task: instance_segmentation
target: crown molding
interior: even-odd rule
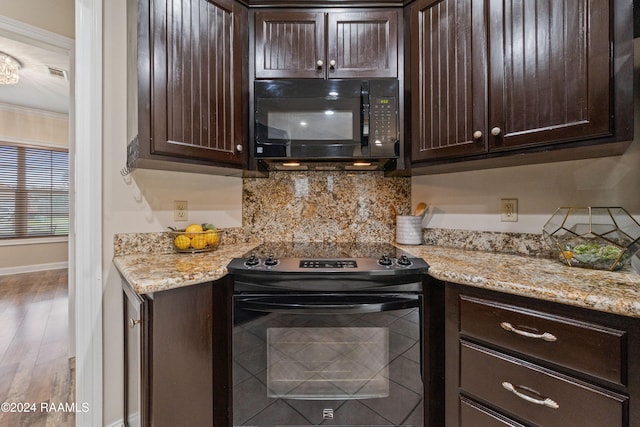
[[[0,111],[11,112],[15,113],[54,119],[69,119],[69,114],[55,112],[27,107],[14,105],[12,104],[0,103]]]

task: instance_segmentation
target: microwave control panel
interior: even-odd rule
[[[367,141],[368,155],[373,158],[391,158],[398,157],[400,149],[399,104],[399,89],[397,80],[383,79],[365,81],[367,93],[367,106],[369,119]]]
[[[372,97],[370,100],[370,112],[372,128],[370,130],[370,139],[375,143],[395,143],[398,138],[397,113],[398,109],[396,97]]]

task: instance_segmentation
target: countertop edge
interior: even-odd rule
[[[569,267],[553,260],[424,245],[414,246],[396,245],[412,255],[423,259],[430,264],[428,275],[437,280],[579,307],[627,317],[640,318],[640,276],[636,273],[595,271]],[[140,295],[220,280],[228,274],[226,267],[232,258],[238,257],[255,247],[257,243],[237,244],[209,254],[142,254],[118,256],[113,258],[113,262],[123,279],[127,281],[133,290]]]

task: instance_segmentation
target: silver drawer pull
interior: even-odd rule
[[[546,341],[551,342],[557,341],[557,337],[550,333],[546,332],[539,334],[537,334],[521,330],[514,327],[508,322],[501,322],[500,325],[503,329],[517,334],[523,336],[536,339],[541,339]]]
[[[507,382],[502,382],[502,387],[511,392],[520,398],[531,403],[545,406],[554,409],[559,409],[559,404],[550,398],[538,399],[533,398],[526,395],[517,391],[515,387],[511,383]]]

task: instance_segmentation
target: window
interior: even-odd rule
[[[0,239],[5,239],[68,235],[69,229],[69,158],[67,150],[30,147],[0,143]]]

